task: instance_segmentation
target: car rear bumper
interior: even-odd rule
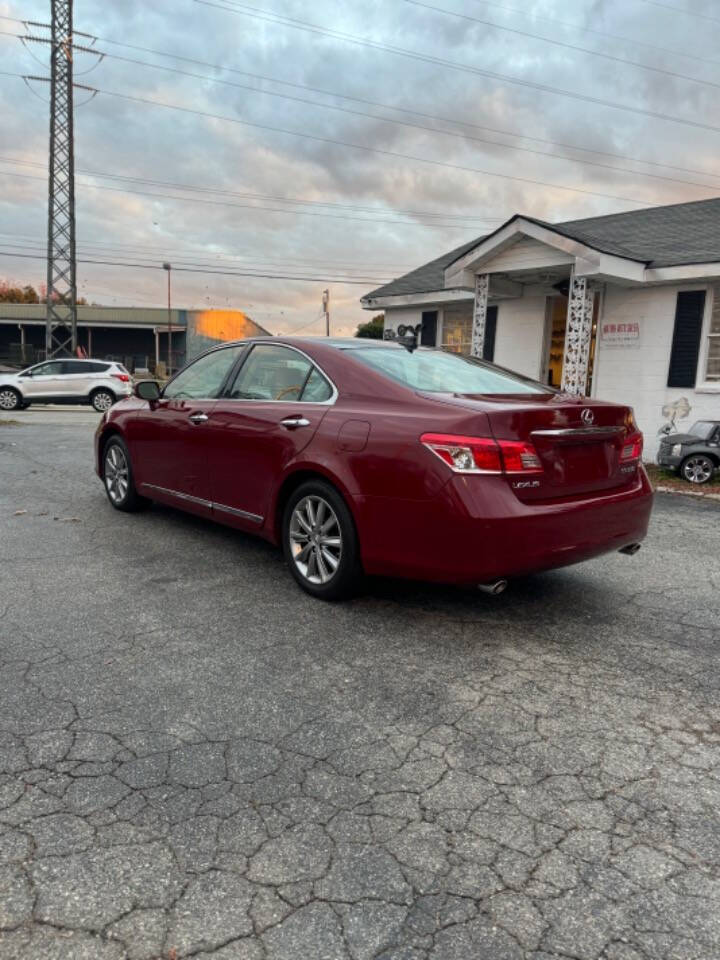
[[[476,583],[574,564],[640,541],[646,536],[653,499],[652,488],[642,467],[633,483],[615,492],[559,502],[524,503],[516,497],[503,477],[453,477],[435,500],[410,502],[386,498],[355,498],[363,561],[367,573],[401,576],[445,582]]]

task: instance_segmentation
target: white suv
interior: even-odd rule
[[[132,383],[130,375],[123,365],[115,362],[73,358],[52,360],[35,365],[15,374],[0,374],[0,411],[9,411],[26,408],[33,403],[89,403],[99,412],[104,412],[118,400],[132,394]]]

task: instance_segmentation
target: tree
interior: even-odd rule
[[[13,285],[9,282],[4,280],[0,280],[0,302],[7,303],[27,303],[36,304],[41,301],[37,292],[32,286],[28,285],[21,287]]]
[[[39,293],[32,285],[26,285],[22,287],[15,285],[8,281],[0,279],[0,303],[31,304],[46,303],[46,284],[39,284]],[[77,297],[76,305],[87,305],[86,297]]]
[[[380,314],[375,316],[370,320],[364,323],[359,324],[356,331],[355,336],[360,338],[379,339],[383,339],[384,323],[384,315]]]

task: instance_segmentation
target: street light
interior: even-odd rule
[[[167,316],[168,330],[168,351],[167,374],[168,378],[171,374],[171,343],[172,327],[171,304],[171,264],[168,262],[162,262],[163,269],[167,271],[167,294],[168,312]]]

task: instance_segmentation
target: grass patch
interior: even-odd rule
[[[711,481],[705,484],[699,485],[689,483],[671,471],[662,468],[655,464],[646,463],[645,466],[654,490],[659,486],[686,493],[720,494],[720,478],[717,473]]]

